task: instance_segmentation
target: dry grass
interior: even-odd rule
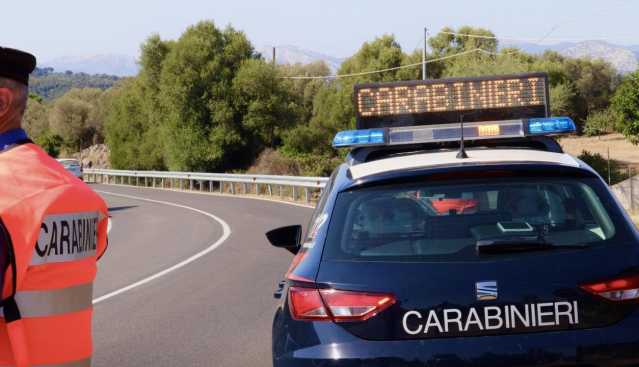
[[[574,156],[579,156],[585,150],[594,153],[600,153],[605,159],[610,149],[610,158],[624,164],[630,165],[639,169],[639,147],[630,143],[620,134],[608,134],[596,137],[565,137],[560,139],[559,143],[566,152]]]
[[[278,151],[271,149],[266,149],[258,157],[253,165],[249,169],[246,173],[255,174],[284,175],[298,176],[302,173],[298,163],[293,160],[284,156]]]

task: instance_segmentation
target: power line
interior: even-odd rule
[[[280,77],[283,79],[304,80],[313,79],[338,79],[350,77],[367,75],[380,73],[402,69],[407,68],[419,66],[426,64],[432,63],[477,52],[493,55],[501,55],[500,53],[492,52],[480,48],[464,51],[459,53],[438,58],[427,60],[425,62],[421,62],[389,68],[378,70],[355,73],[347,74],[336,75],[318,76],[290,76]]]
[[[528,38],[506,37],[490,36],[473,34],[454,32],[444,31],[440,31],[439,33],[472,38],[487,39],[504,40],[511,41],[534,42],[538,43],[541,40],[538,38]],[[591,40],[599,41],[603,41],[610,42],[604,38],[549,38],[543,37],[542,39],[543,41],[566,42],[572,42],[593,41]]]

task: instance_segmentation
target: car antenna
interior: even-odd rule
[[[459,159],[465,159],[469,158],[465,150],[464,137],[464,114],[460,114],[459,117],[461,137],[460,144],[460,148],[457,154],[456,158]]]

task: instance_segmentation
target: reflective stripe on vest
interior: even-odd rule
[[[92,307],[93,283],[82,285],[60,289],[37,291],[21,291],[17,292],[15,298],[19,308],[22,317],[42,317],[66,313],[70,313],[79,311]],[[0,314],[2,314],[2,308],[0,308]]]

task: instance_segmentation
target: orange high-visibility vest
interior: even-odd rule
[[[80,180],[74,177],[36,145],[23,144],[0,153],[0,240],[11,242],[13,264],[7,269],[2,290],[3,308],[0,320],[0,366],[67,366],[71,367],[90,366],[92,351],[92,288],[97,269],[96,262],[106,249],[108,212],[104,200]]]

